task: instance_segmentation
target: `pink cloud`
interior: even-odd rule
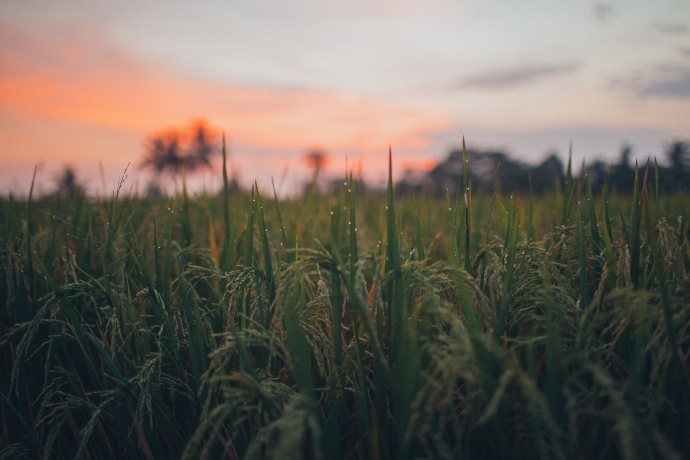
[[[225,128],[237,142],[262,148],[275,149],[305,148],[316,143],[332,149],[357,148],[367,150],[390,142],[412,149],[422,148],[427,144],[422,133],[447,129],[448,124],[442,116],[405,109],[385,103],[342,93],[305,89],[268,88],[218,83],[176,75],[154,66],[139,62],[123,53],[98,43],[98,39],[87,42],[70,37],[60,37],[50,44],[31,39],[27,43],[16,31],[1,35],[3,51],[0,55],[0,107],[27,117],[66,120],[144,134],[171,124],[178,124],[196,116],[202,116]]]

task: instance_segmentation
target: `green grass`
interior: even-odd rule
[[[490,458],[687,458],[690,454],[690,253],[687,196],[660,196],[646,173],[630,198],[607,191],[594,197],[586,177],[575,177],[570,164],[563,190],[549,197],[474,194],[467,176],[462,197],[397,196],[391,179],[386,195],[356,193],[351,174],[341,194],[282,201],[255,186],[249,195],[230,195],[225,174],[222,195],[143,199],[115,194],[109,199],[12,197],[0,201],[0,404],[2,416],[0,458],[231,458]]]

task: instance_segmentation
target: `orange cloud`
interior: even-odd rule
[[[265,149],[303,149],[311,145],[322,145],[332,150],[345,149],[372,150],[392,143],[404,149],[422,149],[426,144],[424,133],[447,129],[448,124],[442,116],[409,110],[389,104],[342,93],[307,89],[269,88],[218,83],[166,73],[150,65],[144,65],[121,53],[106,50],[104,59],[96,46],[65,37],[51,44],[52,55],[49,64],[34,63],[31,58],[45,59],[45,51],[36,43],[24,47],[21,52],[0,52],[0,107],[28,118],[45,118],[70,121],[133,132],[142,135],[169,125],[184,123],[191,117],[202,116],[225,128],[235,142]],[[27,50],[35,56],[25,54]]]
[[[350,94],[305,88],[283,88],[228,84],[181,75],[142,61],[104,44],[95,33],[87,42],[80,37],[67,35],[28,36],[0,22],[0,143],[0,166],[20,172],[22,178],[30,180],[30,171],[36,162],[45,162],[48,170],[69,163],[97,178],[99,162],[105,166],[108,185],[130,161],[135,173],[148,135],[172,125],[185,125],[192,117],[203,117],[226,132],[233,152],[235,163],[246,181],[270,179],[270,174],[278,177],[287,165],[295,172],[306,167],[298,160],[309,147],[320,146],[334,159],[328,170],[338,170],[348,154],[351,159],[364,158],[365,176],[376,177],[385,173],[387,148],[390,143],[399,160],[413,160],[429,146],[428,134],[449,129],[449,122],[444,116],[415,110]],[[6,171],[0,174],[0,180],[9,181]]]

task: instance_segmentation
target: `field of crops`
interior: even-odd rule
[[[114,193],[110,199],[48,198],[0,201],[0,403],[2,418],[0,458],[185,459],[298,458],[349,459],[474,458],[487,459],[690,458],[690,245],[688,241],[690,201],[686,196],[659,196],[654,165],[640,172],[633,196],[620,196],[609,190],[592,197],[586,177],[573,177],[570,166],[561,191],[549,196],[472,194],[471,186],[457,196],[397,196],[390,180],[387,194],[359,193],[350,175],[338,197],[313,194],[294,200],[276,200],[271,189],[237,195],[226,192],[213,196],[139,199]]]

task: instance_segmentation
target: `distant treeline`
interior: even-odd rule
[[[473,190],[492,191],[496,180],[496,188],[505,193],[516,191],[542,194],[554,191],[564,183],[566,174],[566,167],[559,157],[553,154],[535,167],[509,157],[505,152],[468,149],[467,154],[469,175]],[[397,187],[399,193],[419,192],[423,191],[432,194],[456,193],[463,181],[463,163],[461,150],[453,150],[448,157],[429,172],[407,171]],[[618,163],[608,164],[600,160],[585,166],[584,172],[588,177],[594,193],[598,193],[606,183],[611,189],[623,194],[632,192],[635,179],[635,165],[631,159],[631,147],[626,145],[622,149]],[[676,141],[669,146],[665,153],[664,164],[658,164],[659,190],[666,193],[690,192],[690,142]],[[655,184],[655,158],[650,160],[650,171],[649,180]],[[646,163],[639,165],[639,175],[643,174]]]

